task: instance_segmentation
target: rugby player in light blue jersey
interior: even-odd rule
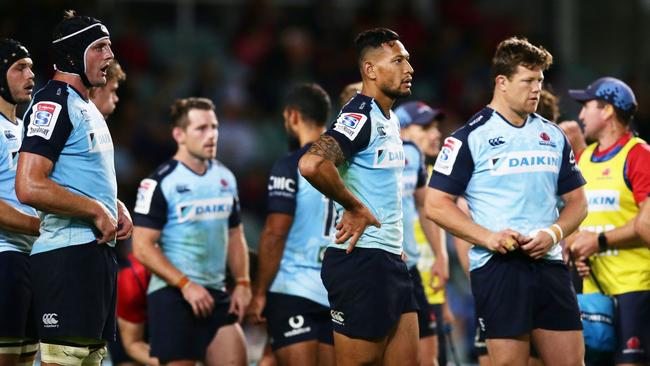
[[[585,181],[576,166],[571,147],[559,127],[536,114],[543,80],[543,73],[552,63],[552,55],[542,47],[534,46],[524,39],[511,38],[499,43],[492,62],[494,89],[492,102],[446,140],[434,166],[426,201],[427,215],[447,231],[474,244],[470,252],[470,276],[479,324],[486,337],[489,356],[493,365],[527,364],[531,340],[545,365],[583,365],[584,347],[577,301],[559,243],[564,236],[573,232],[586,215],[587,204],[583,188]],[[453,201],[461,195],[468,201],[471,218],[464,214]],[[558,215],[557,196],[565,202],[564,209]]]
[[[417,305],[413,295],[412,284],[406,265],[402,259],[402,195],[401,182],[404,165],[404,152],[399,133],[399,121],[390,109],[397,98],[410,95],[413,70],[409,62],[409,55],[396,33],[383,27],[359,33],[355,41],[363,85],[361,91],[346,104],[328,131],[304,154],[299,163],[300,173],[317,189],[336,202],[338,214],[335,239],[325,252],[321,276],[328,293],[334,330],[335,349],[337,365],[416,365],[418,361],[418,342]]]
[[[39,233],[40,222],[34,209],[19,202],[16,196],[15,189],[16,161],[23,136],[23,121],[16,116],[16,104],[30,102],[34,85],[33,62],[27,49],[17,41],[10,39],[0,39],[0,271],[2,279],[0,283],[0,364],[10,366],[31,364],[34,360],[37,347],[37,334],[31,313],[32,289],[29,270],[29,255],[34,241]]]
[[[99,365],[106,352],[105,342],[115,338],[115,309],[117,265],[113,248],[115,241],[130,237],[132,226],[128,211],[118,198],[111,136],[103,116],[89,99],[89,88],[106,84],[106,71],[113,57],[108,30],[99,20],[85,16],[77,16],[69,10],[55,29],[52,44],[56,69],[54,77],[35,95],[25,115],[25,135],[20,152],[16,177],[16,193],[20,201],[36,208],[41,219],[40,236],[34,243],[30,259],[34,292],[35,318],[39,331],[42,364],[77,365]]]
[[[310,185],[298,172],[298,161],[324,131],[331,105],[330,98],[322,88],[315,84],[303,84],[292,89],[286,99],[283,113],[285,127],[289,136],[298,140],[300,148],[275,163],[271,171],[268,183],[268,213],[260,241],[258,274],[254,283],[254,295],[249,311],[258,321],[262,321],[262,310],[267,320],[272,348],[280,365],[317,366],[334,365],[333,335],[327,293],[320,277],[323,252],[333,238],[335,214],[334,203]]]
[[[242,320],[251,297],[249,274],[248,252],[240,217],[236,180],[231,171],[215,159],[218,139],[218,124],[212,101],[204,98],[178,99],[172,106],[171,119],[173,129],[172,134],[179,148],[173,158],[159,167],[152,175],[141,182],[134,212],[134,230],[133,245],[135,257],[153,273],[148,289],[148,315],[151,356],[159,359],[161,364],[168,364],[194,366],[196,362],[204,362],[207,366],[220,365],[246,365],[246,347],[242,330],[237,322]],[[225,292],[226,264],[237,281],[231,296]]]

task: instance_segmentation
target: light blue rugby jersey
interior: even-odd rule
[[[18,201],[15,191],[15,185],[16,167],[18,159],[18,155],[23,135],[23,122],[18,118],[14,124],[0,112],[0,199],[22,212],[28,215],[37,216],[36,210],[29,206],[25,205]],[[15,233],[0,229],[0,252],[9,251],[17,251],[29,254],[36,236]]]
[[[317,190],[303,177],[298,173],[298,162],[311,145],[309,144],[278,161],[273,167],[268,181],[268,213],[283,213],[293,216],[293,222],[289,231],[279,269],[269,291],[271,292],[303,297],[329,308],[329,303],[326,290],[322,282],[320,275],[324,250],[331,241],[333,237],[336,214],[333,201],[327,198]]]
[[[467,199],[473,221],[495,232],[510,228],[526,236],[533,230],[549,227],[558,219],[557,197],[581,187],[585,182],[576,165],[571,147],[559,127],[536,114],[530,114],[522,127],[511,125],[502,115],[487,106],[462,127],[446,139],[435,164],[429,186],[454,195],[462,195]],[[470,271],[483,266],[494,253],[475,244],[470,252]],[[549,260],[562,260],[561,247],[556,243],[543,258]]]
[[[400,126],[397,118],[391,110],[389,118],[384,115],[374,99],[359,93],[345,105],[333,125],[326,133],[337,140],[347,160],[338,169],[345,185],[373,214],[381,224],[381,229],[371,226],[366,229],[357,242],[356,247],[381,249],[399,255],[402,251],[403,230],[402,217],[402,172],[404,168],[404,152],[400,135]],[[350,243],[336,244],[332,242],[329,246],[345,250]],[[343,214],[343,208],[337,202],[336,207],[340,219]]]
[[[104,205],[115,219],[117,219],[117,187],[114,163],[112,139],[106,123],[102,115],[91,101],[85,99],[71,86],[61,81],[51,80],[44,87],[36,93],[25,115],[25,137],[20,151],[38,154],[51,160],[54,165],[50,177],[54,182],[75,194],[97,200]],[[41,222],[39,238],[35,241],[32,252],[34,254],[70,246],[85,244],[94,241],[99,234],[93,224],[85,220],[39,211]],[[115,239],[107,243],[114,247]]]
[[[133,217],[134,225],[160,230],[161,234],[158,244],[169,261],[192,281],[206,287],[223,291],[225,287],[226,264],[228,251],[228,229],[236,227],[240,224],[236,179],[230,170],[216,160],[211,161],[205,173],[200,176],[178,160],[171,160],[161,165],[149,178],[141,180]],[[169,285],[165,281],[153,274],[147,291],[150,293]]]
[[[407,256],[407,264],[408,268],[412,268],[417,265],[419,259],[420,253],[418,249],[418,244],[415,238],[415,223],[418,218],[418,212],[416,207],[414,194],[416,189],[420,188],[426,185],[427,173],[424,163],[424,158],[421,152],[415,144],[409,141],[404,141],[403,145],[405,156],[405,166],[402,179],[402,190],[403,224],[404,228],[403,239],[403,243],[404,251]]]

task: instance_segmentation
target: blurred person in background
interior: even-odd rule
[[[569,96],[583,105],[579,117],[585,127],[585,139],[593,142],[577,158],[579,167],[587,182],[585,188],[589,201],[589,213],[580,226],[580,230],[567,240],[567,248],[576,260],[583,263],[588,259],[590,270],[596,277],[605,294],[614,296],[617,300],[615,325],[618,343],[613,362],[619,365],[644,365],[650,360],[650,328],[646,326],[650,321],[650,251],[640,238],[634,227],[635,221],[646,201],[650,188],[650,148],[630,127],[638,107],[636,98],[631,88],[621,80],[610,77],[603,77],[596,80],[583,90],[569,90]],[[583,293],[600,292],[592,276],[586,276],[583,282]]]
[[[325,130],[331,104],[329,95],[317,84],[302,84],[292,89],[287,96],[283,113],[285,128],[288,134],[299,140],[300,149],[274,163],[268,182],[268,212],[259,247],[259,266],[254,285],[253,297],[248,312],[258,322],[264,321],[262,314],[267,318],[272,348],[280,365],[291,366],[326,366],[335,364],[332,329],[327,292],[320,277],[322,258],[325,249],[333,238],[335,217],[334,203],[310,185],[298,172],[298,161]]]
[[[38,345],[37,329],[33,317],[29,256],[33,243],[39,234],[40,221],[34,208],[23,204],[17,199],[15,189],[16,164],[24,130],[24,123],[16,114],[16,104],[31,102],[34,83],[33,63],[29,51],[19,42],[12,39],[0,39],[0,128],[3,132],[0,136],[0,271],[2,279],[0,283],[0,364],[4,366],[29,365],[33,364]]]
[[[645,204],[641,211],[637,217],[635,224],[635,228],[640,237],[645,241],[650,249],[650,204]]]
[[[421,149],[430,148],[431,143],[427,137],[427,129],[433,129],[432,125],[436,123],[436,112],[423,102],[412,101],[403,104],[395,109],[395,113],[399,119],[405,157],[405,166],[402,179],[403,239],[404,251],[407,257],[407,265],[413,284],[415,298],[418,302],[419,341],[420,365],[438,365],[439,344],[438,339],[438,318],[432,305],[430,305],[426,295],[425,288],[433,285],[433,292],[443,291],[449,277],[448,258],[446,248],[441,245],[441,233],[436,224],[426,218],[424,210],[425,192],[425,187],[428,176],[423,154]],[[415,230],[416,221],[425,237],[425,241],[435,256],[435,261],[427,270],[426,282],[423,282],[418,266],[421,258]]]
[[[117,94],[117,90],[120,84],[126,80],[126,73],[125,73],[117,60],[113,59],[106,71],[106,77],[107,81],[105,85],[91,88],[90,91],[90,98],[97,107],[97,108],[106,120],[113,113],[119,100]]]
[[[148,287],[148,321],[151,350],[150,355],[159,359],[162,364],[193,366],[197,362],[203,362],[209,366],[225,364],[246,365],[246,346],[243,332],[237,321],[241,321],[251,298],[248,253],[241,222],[236,180],[232,172],[216,159],[218,132],[218,124],[212,101],[204,98],[176,99],[171,108],[172,135],[178,147],[174,157],[159,167],[152,175],[141,182],[134,212],[135,224],[133,246],[135,257],[153,274]],[[236,280],[232,295],[225,292],[226,264]]]

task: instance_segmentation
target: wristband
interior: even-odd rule
[[[550,235],[553,241],[553,244],[555,244],[558,242],[558,238],[556,234],[553,230],[548,228],[538,230],[541,232],[544,232]]]
[[[242,285],[240,286],[250,287],[250,279],[246,277],[241,277],[243,278],[238,278],[236,281],[236,285],[238,286]]]
[[[177,282],[176,287],[182,290],[188,286],[189,286],[190,282],[189,278],[187,276],[183,275],[183,277]]]
[[[558,237],[558,241],[560,241],[564,238],[564,234],[562,229],[560,225],[556,223],[549,228],[552,230],[556,233]]]
[[[598,234],[598,240],[599,252],[603,252],[607,250],[608,250],[608,241],[606,236],[604,232],[602,232]]]

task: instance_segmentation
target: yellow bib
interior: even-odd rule
[[[600,162],[592,162],[591,158],[597,146],[596,142],[587,147],[579,161],[578,165],[586,181],[585,190],[589,205],[587,218],[580,224],[580,230],[586,230],[599,233],[623,226],[637,216],[639,211],[632,192],[628,187],[624,178],[625,161],[629,152],[635,145],[644,141],[633,136],[616,155],[608,161]],[[603,289],[607,294],[614,295],[637,291],[650,290],[650,250],[639,241],[638,247],[626,249],[613,248],[595,255],[590,258],[592,269]],[[584,281],[584,293],[599,292],[591,277]]]
[[[441,304],[445,302],[445,293],[444,289],[435,293],[430,285],[432,280],[431,269],[435,260],[435,256],[422,230],[419,220],[416,220],[414,224],[415,239],[418,244],[418,249],[420,256],[417,266],[421,276],[423,285],[427,299],[430,304]],[[441,230],[441,235],[442,245],[446,245],[444,231]],[[433,167],[428,166],[429,178]],[[434,279],[434,284],[437,284],[438,278]]]

